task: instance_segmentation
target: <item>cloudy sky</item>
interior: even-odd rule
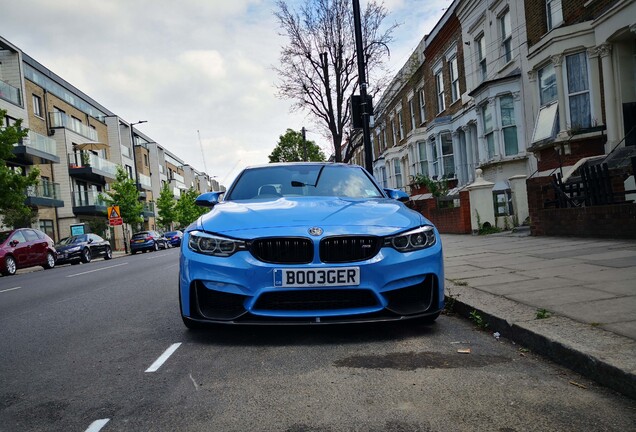
[[[148,120],[138,129],[197,169],[205,171],[227,186],[242,167],[268,162],[268,156],[286,129],[312,128],[312,122],[302,113],[290,113],[288,101],[277,99],[274,85],[278,79],[272,67],[277,66],[281,46],[285,43],[273,14],[276,3],[272,0],[15,0],[1,2],[0,35],[126,121]],[[399,23],[391,49],[390,68],[398,71],[424,34],[429,32],[451,2],[447,0],[384,0],[389,15],[385,23]],[[308,138],[317,142],[329,155],[332,151],[329,142],[316,133],[308,132]],[[289,0],[290,4],[302,0]]]

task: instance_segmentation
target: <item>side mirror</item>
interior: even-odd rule
[[[401,190],[397,189],[391,189],[388,188],[384,189],[385,193],[389,196],[389,198],[397,200],[403,202],[408,202],[410,199],[409,195],[405,192]]]
[[[208,192],[200,195],[196,198],[195,203],[196,205],[206,207],[212,207],[219,203],[220,197],[224,192]]]
[[[19,243],[19,241],[17,240],[13,240],[8,244],[12,247],[16,247]]]
[[[89,238],[88,241],[89,244],[93,242],[93,239],[91,238]]]

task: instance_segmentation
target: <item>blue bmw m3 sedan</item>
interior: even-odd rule
[[[324,324],[400,320],[414,318],[432,322],[439,316],[444,304],[444,281],[442,244],[436,228],[420,214],[408,208],[402,201],[409,197],[400,190],[382,189],[361,166],[327,163],[288,163],[249,167],[241,172],[221,200],[222,191],[205,193],[197,197],[197,204],[212,208],[185,230],[181,246],[179,283],[180,309],[184,324],[189,328],[197,328],[207,323],[248,324]]]

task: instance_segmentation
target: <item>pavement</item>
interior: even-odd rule
[[[441,234],[444,251],[447,309],[473,320],[478,316],[486,326],[485,330],[500,335],[629,397],[636,399],[636,241],[606,239],[529,236],[529,231],[523,230],[482,236]]]

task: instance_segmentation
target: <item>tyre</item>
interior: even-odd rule
[[[106,260],[110,260],[112,257],[112,251],[110,247],[107,247],[105,252],[104,259]]]
[[[90,262],[92,258],[91,254],[90,249],[87,248],[82,251],[81,260],[84,263],[88,263]]]
[[[52,253],[48,252],[47,255],[45,264],[43,265],[44,269],[50,269],[54,267],[55,265],[55,258]]]
[[[6,269],[2,271],[2,274],[6,276],[10,276],[15,274],[17,269],[16,263],[14,258],[11,256],[6,256],[5,259],[5,265]]]
[[[159,245],[155,240],[154,246],[153,244],[153,249],[154,251],[158,251],[159,249]]]

